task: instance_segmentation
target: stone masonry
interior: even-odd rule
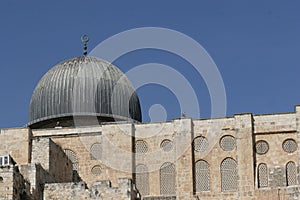
[[[97,126],[62,127],[42,129],[18,128],[4,129],[0,130],[0,155],[9,155],[15,160],[16,164],[5,165],[0,159],[0,199],[125,199],[143,199],[147,200],[170,199],[188,200],[205,199],[209,200],[230,199],[252,200],[287,199],[300,199],[299,169],[300,159],[300,106],[295,106],[295,112],[263,115],[237,114],[231,117],[211,119],[198,119],[182,118],[160,123],[104,123]]]

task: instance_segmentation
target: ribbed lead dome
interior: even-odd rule
[[[115,66],[107,62],[94,57],[83,56],[64,61],[58,64],[48,71],[42,78],[36,87],[33,93],[30,104],[30,121],[28,125],[33,128],[52,127],[56,124],[63,124],[67,126],[75,125],[70,121],[74,121],[75,117],[81,120],[90,121],[90,117],[97,118],[99,122],[108,121],[142,121],[140,105],[138,97],[131,83],[125,75]]]

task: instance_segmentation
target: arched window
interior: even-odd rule
[[[148,150],[148,146],[146,142],[142,140],[137,140],[135,143],[135,153],[139,154],[143,154],[147,152]]]
[[[65,151],[64,149],[65,153],[72,163],[73,167],[73,182],[78,182],[79,180],[79,173],[78,175],[79,165],[77,155],[73,151],[69,149],[65,149]]]
[[[102,147],[101,143],[95,143],[91,146],[90,151],[90,156],[91,160],[101,160],[102,154]]]
[[[161,166],[160,171],[160,193],[163,195],[175,195],[176,193],[176,186],[175,169],[175,165],[171,163],[165,163]]]
[[[78,171],[79,166],[78,161],[77,155],[73,151],[69,149],[65,149],[65,153],[72,163],[73,165],[73,169],[74,171]]]
[[[209,144],[207,139],[205,137],[201,136],[197,137],[193,140],[193,147],[194,151],[203,152],[205,152],[208,148]]]
[[[296,166],[294,162],[291,161],[287,163],[286,166],[286,174],[287,182],[287,186],[296,185],[297,185],[297,171]]]
[[[137,189],[138,189],[142,196],[144,195],[148,195],[149,193],[149,177],[148,170],[147,166],[140,164],[142,165],[137,165],[136,170],[136,181],[135,181]]]
[[[238,188],[238,177],[237,164],[235,160],[231,158],[226,158],[222,161],[221,166],[221,185],[222,191],[236,191]]]
[[[195,163],[195,170],[194,183],[196,192],[205,191],[209,191],[210,189],[210,178],[209,169],[209,165],[206,161],[202,160],[200,160]]]
[[[263,163],[262,163],[258,165],[258,186],[259,188],[268,187],[268,172],[267,165]]]

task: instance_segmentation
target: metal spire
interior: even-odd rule
[[[81,40],[84,45],[84,49],[83,54],[85,57],[87,54],[87,43],[89,42],[89,38],[87,34],[85,34],[81,36]]]

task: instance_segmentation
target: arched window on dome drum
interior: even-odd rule
[[[221,166],[221,185],[222,191],[236,191],[238,188],[238,177],[237,164],[235,160],[231,158],[226,158],[222,161]]]
[[[90,156],[91,160],[101,160],[102,154],[102,147],[101,143],[95,143],[91,146],[90,151]]]
[[[202,160],[200,160],[195,163],[195,170],[194,183],[195,191],[198,192],[205,191],[209,191],[210,189],[210,178],[209,165],[206,161]]]
[[[147,166],[140,164],[141,165],[137,165],[136,170],[136,179],[135,181],[137,189],[138,189],[142,196],[147,195],[149,195],[149,175]]]
[[[73,182],[77,182],[79,180],[79,176],[78,173],[79,167],[78,158],[75,152],[69,149],[66,149],[64,150],[66,155],[70,160],[72,162],[73,168]]]
[[[296,164],[293,162],[291,161],[287,163],[286,166],[286,172],[287,186],[296,185],[297,185],[297,171]]]
[[[175,165],[172,163],[167,162],[162,165],[160,169],[160,194],[163,195],[174,195],[176,194],[176,190]]]
[[[258,165],[258,169],[257,173],[258,175],[257,174],[258,178],[258,188],[268,187],[268,172],[267,165],[264,163],[262,163]]]

